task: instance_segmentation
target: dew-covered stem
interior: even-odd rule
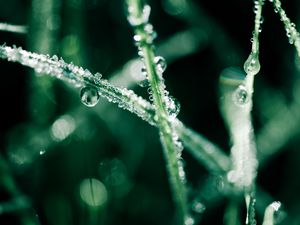
[[[229,182],[233,183],[237,193],[241,192],[245,194],[247,209],[247,216],[246,223],[251,225],[255,223],[255,212],[254,205],[255,199],[254,192],[257,169],[258,164],[256,156],[256,146],[253,129],[251,114],[253,102],[254,80],[255,75],[260,71],[259,52],[259,35],[263,21],[262,14],[262,9],[264,4],[264,0],[254,0],[254,15],[255,13],[253,36],[251,40],[252,46],[250,54],[244,64],[244,70],[247,76],[244,76],[243,72],[230,69],[227,69],[222,72],[220,81],[223,98],[221,105],[223,116],[229,130],[232,142],[231,155],[232,163],[232,167],[227,176]],[[234,79],[231,77],[239,77],[239,79]],[[230,80],[232,82],[223,82]]]
[[[289,43],[294,45],[296,49],[298,57],[300,57],[300,35],[298,31],[297,32],[295,23],[291,22],[291,21],[287,16],[285,11],[282,7],[281,5],[282,5],[280,0],[268,0],[273,3],[275,13],[278,13],[282,22],[283,22],[285,28],[286,34],[287,38],[288,36]]]
[[[147,75],[147,79],[149,83],[150,93],[150,98],[153,102],[155,110],[155,115],[160,135],[161,142],[163,147],[165,158],[167,162],[167,168],[172,191],[177,210],[178,224],[193,224],[193,219],[188,216],[187,197],[185,182],[185,176],[181,156],[182,148],[180,143],[179,143],[177,134],[172,124],[174,119],[168,111],[168,102],[170,102],[170,98],[167,93],[162,75],[166,67],[165,60],[159,56],[155,56],[153,41],[155,37],[155,33],[152,26],[148,21],[150,13],[150,6],[146,5],[145,6],[141,0],[127,0],[128,8],[128,20],[134,29],[135,34],[134,39],[138,47],[139,53],[144,63]]]
[[[191,129],[186,127],[182,123],[177,120],[175,123],[175,129],[184,145],[187,151],[189,151],[192,156],[208,169],[211,173],[216,174],[224,174],[229,171],[231,162],[228,156],[226,156],[224,152],[217,146],[202,136]]]
[[[255,15],[254,26],[252,41],[252,46],[250,54],[244,64],[245,77],[241,77],[243,73],[239,71],[238,75],[242,78],[232,84],[235,85],[227,85],[227,83],[222,83],[222,81],[229,79],[236,71],[224,70],[221,76],[221,82],[224,98],[222,103],[223,115],[229,129],[233,144],[231,151],[231,155],[233,166],[232,170],[229,172],[228,177],[230,181],[234,183],[237,188],[241,190],[249,191],[253,186],[256,175],[257,166],[256,151],[256,145],[254,139],[253,127],[252,123],[251,112],[253,103],[252,103],[254,79],[255,75],[260,71],[259,52],[259,33],[261,32],[262,18],[262,9],[264,4],[264,0],[254,0],[254,11]]]
[[[256,192],[252,191],[245,194],[246,208],[247,212],[246,216],[246,220],[245,224],[248,225],[256,225],[257,223],[255,217],[255,210],[256,200],[255,193]]]
[[[261,26],[263,22],[262,11],[264,3],[265,0],[254,0],[254,11],[255,15],[254,26],[252,44],[252,52],[255,53],[259,53],[259,33],[260,33],[262,29]]]
[[[110,102],[118,104],[118,106],[125,110],[132,112],[150,124],[150,125],[157,126],[155,119],[154,121],[155,114],[153,105],[137,95],[132,91],[125,88],[120,88],[101,78],[100,73],[93,74],[87,70],[72,64],[68,64],[56,56],[51,57],[49,56],[29,52],[20,48],[5,46],[0,46],[0,57],[9,61],[15,62],[34,69],[36,72],[54,77],[58,79],[63,80],[78,88],[92,86],[96,88],[100,96],[106,99]],[[204,137],[182,124],[176,117],[173,124],[175,129],[186,148],[194,157],[210,171],[214,171],[216,173],[223,173],[227,171],[229,167],[230,161],[223,151]]]

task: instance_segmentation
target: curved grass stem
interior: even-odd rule
[[[151,125],[157,126],[157,123],[154,118],[155,117],[155,113],[153,105],[136,94],[132,91],[125,88],[120,88],[101,78],[97,73],[94,75],[80,67],[70,64],[65,63],[62,59],[58,60],[56,56],[51,57],[44,55],[29,52],[20,48],[5,46],[0,46],[0,58],[15,62],[34,69],[37,73],[48,75],[67,82],[76,87],[81,87],[89,85],[93,86],[97,89],[101,96],[111,102],[116,104],[123,109],[133,113],[147,122]],[[201,162],[210,172],[212,170],[216,173],[224,173],[229,169],[230,161],[229,159],[222,150],[202,136],[194,131],[188,128],[177,119],[175,117],[173,125],[175,129],[187,150]]]

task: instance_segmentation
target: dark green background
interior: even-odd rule
[[[24,224],[23,217],[37,214],[40,224],[47,225],[74,224],[78,225],[91,224],[97,216],[95,224],[165,224],[171,224],[174,210],[157,130],[133,115],[118,109],[116,105],[107,104],[101,98],[99,105],[104,104],[106,108],[100,117],[80,103],[79,90],[73,91],[59,81],[53,80],[53,93],[39,93],[38,98],[32,101],[32,92],[36,91],[31,70],[16,64],[1,61],[1,84],[0,151],[19,190],[30,199],[34,210],[19,210],[9,213],[0,214],[0,225]],[[185,19],[164,12],[163,1],[154,0],[149,2],[152,8],[150,20],[158,34],[157,43],[159,44],[176,33],[193,27],[199,29],[202,33],[199,47],[193,52],[170,63],[164,75],[166,80],[167,90],[181,102],[181,111],[178,117],[189,126],[207,137],[229,153],[230,141],[218,108],[218,79],[222,70],[230,66],[241,67],[249,54],[254,15],[252,8],[252,1],[228,1],[192,0],[195,12]],[[129,60],[137,56],[132,39],[133,32],[126,19],[123,0],[87,0],[80,6],[74,1],[63,1],[58,14],[61,18],[61,25],[57,34],[57,39],[50,54],[64,55],[63,39],[70,34],[77,36],[77,52],[64,58],[92,71],[102,73],[104,78],[109,78],[112,73],[119,69]],[[258,135],[271,116],[276,114],[275,102],[279,99],[284,107],[290,108],[298,98],[293,93],[299,73],[295,64],[297,60],[293,47],[288,43],[283,26],[269,3],[265,6],[263,30],[261,34],[261,71],[256,77],[253,112],[255,131]],[[282,201],[288,215],[286,224],[298,225],[300,220],[299,139],[300,125],[299,121],[300,105],[299,111],[288,120],[296,126],[284,144],[272,158],[259,167],[258,184],[276,200]],[[58,116],[79,108],[78,118],[83,118],[83,123],[79,130],[62,142],[55,144],[43,155],[34,159],[32,163],[23,167],[17,165],[9,159],[9,149],[25,146],[30,137],[37,137],[50,127]],[[203,188],[207,181],[212,179],[209,172],[185,151],[183,157],[186,163],[186,170],[191,199],[198,197],[207,207],[198,224],[222,224],[225,207],[227,203],[226,197],[207,201],[207,193],[213,194],[219,182],[216,178],[206,192]],[[92,210],[82,203],[78,196],[78,186],[81,180],[90,177],[94,177],[104,182],[109,193],[109,200],[103,209]],[[0,0],[0,21],[15,24],[29,24],[31,20],[31,2],[27,0]],[[0,43],[21,46],[25,49],[33,49],[33,32],[31,27],[28,35],[24,35],[0,32]],[[115,188],[107,177],[113,174],[115,158],[126,168],[126,183]],[[300,3],[295,0],[282,2],[288,16],[297,24],[300,19]],[[0,168],[0,202],[8,202],[14,198],[2,183],[6,170]],[[135,87],[137,93],[147,98],[145,90]],[[279,135],[290,131],[285,131],[284,127],[278,127]],[[44,103],[50,110],[43,112]],[[242,204],[241,222],[244,217]],[[260,212],[258,219],[260,224],[262,214]],[[27,148],[35,148],[28,144]]]

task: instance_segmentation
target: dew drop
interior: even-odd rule
[[[145,79],[140,81],[138,84],[140,87],[149,87],[149,82],[147,78],[145,78]]]
[[[194,212],[198,214],[200,214],[204,213],[204,212],[206,209],[205,205],[203,204],[199,201],[195,200],[194,202],[193,200],[192,207],[193,212]]]
[[[261,17],[260,21],[259,21],[261,25],[264,21],[264,17]]]
[[[286,212],[281,208],[283,208],[281,202],[277,201],[275,201],[268,206],[265,211],[264,218],[262,225],[273,225],[281,223],[285,218],[286,216]]]
[[[195,222],[193,218],[189,216],[185,219],[184,224],[185,225],[194,225]]]
[[[57,61],[58,61],[58,56],[57,55],[53,55],[51,58],[52,60]]]
[[[156,64],[156,68],[157,72],[161,74],[162,73],[166,70],[167,66],[166,60],[162,57],[160,56],[156,56],[154,59],[154,63]]]
[[[145,66],[144,65],[141,69],[141,74],[145,80],[147,77],[147,71]]]
[[[256,75],[260,70],[260,63],[258,57],[258,53],[251,52],[251,53],[247,59],[244,64],[244,70],[247,74],[252,75]]]
[[[81,101],[82,103],[88,107],[94,107],[98,102],[100,97],[98,92],[97,89],[91,86],[87,86],[82,88],[80,93]]]
[[[97,73],[96,72],[94,76],[99,79],[103,78],[102,77],[102,74],[98,72]]]
[[[172,116],[170,117],[174,118],[179,114],[181,106],[178,100],[176,99],[172,96],[166,96],[167,100],[166,102],[167,104],[167,109],[169,116]]]
[[[286,214],[282,208],[283,208],[281,202],[277,201],[276,201],[272,203],[271,206],[274,210],[273,218],[274,220],[274,224],[277,224],[282,222],[286,216]]]
[[[129,6],[128,11],[128,15],[127,19],[131,26],[138,26],[142,24],[144,24],[148,22],[151,10],[151,7],[149,5],[145,5],[142,12],[142,15],[135,15],[134,12],[134,8],[133,6]]]
[[[134,40],[134,44],[137,46],[140,46],[142,39],[141,35],[134,35],[133,40]]]
[[[40,156],[41,155],[44,155],[46,151],[43,149],[39,151]]]
[[[245,86],[243,85],[241,85],[234,91],[233,96],[233,101],[239,106],[246,105],[244,104],[248,103],[249,99],[249,95],[247,90]]]

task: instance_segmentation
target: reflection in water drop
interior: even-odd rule
[[[244,70],[247,74],[252,75],[256,75],[260,70],[260,64],[259,60],[258,53],[255,53],[251,52],[249,56],[245,62],[244,65]]]
[[[234,103],[238,105],[238,106],[242,106],[249,102],[249,95],[248,91],[244,85],[241,85],[234,91],[233,95],[233,99]]]
[[[179,114],[181,106],[178,100],[176,99],[172,96],[167,96],[166,98],[167,110],[170,117],[174,118]]]
[[[162,57],[160,56],[156,56],[154,59],[154,63],[156,64],[156,68],[157,72],[161,74],[162,73],[166,70],[167,66],[166,60]]]
[[[98,92],[97,89],[91,86],[87,86],[82,88],[80,93],[81,101],[82,103],[88,107],[94,107],[98,102],[100,97]]]

